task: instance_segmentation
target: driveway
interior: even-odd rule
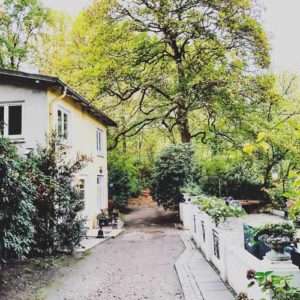
[[[181,288],[173,264],[185,249],[178,235],[178,231],[174,227],[175,215],[157,208],[141,208],[130,211],[125,220],[127,224],[125,231],[121,236],[100,245],[92,250],[92,253],[79,263],[67,269],[62,278],[50,289],[47,299],[54,300],[81,299],[101,299],[105,300],[116,299],[132,300],[151,299],[156,300],[160,299],[169,300],[183,299]]]

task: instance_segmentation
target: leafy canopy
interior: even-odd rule
[[[268,86],[262,75],[257,77],[254,72],[264,70],[269,64],[269,47],[266,35],[259,22],[254,4],[250,0],[230,1],[213,0],[207,1],[194,0],[176,1],[167,0],[155,1],[150,0],[126,1],[97,0],[78,17],[70,32],[72,39],[70,43],[61,47],[60,56],[51,57],[52,49],[48,55],[48,64],[41,67],[52,73],[62,72],[68,80],[105,109],[122,120],[120,127],[114,136],[113,147],[122,139],[137,134],[146,127],[156,125],[163,128],[182,142],[188,142],[193,138],[200,138],[203,142],[213,134],[224,136],[227,130],[223,128],[231,122],[234,115],[237,124],[244,114],[244,110],[252,110],[262,101],[266,101]],[[74,76],[69,80],[70,70]],[[226,119],[218,124],[217,119]]]
[[[3,0],[2,2],[0,14],[0,67],[10,69],[19,69],[22,63],[27,62],[31,53],[35,48],[37,39],[45,25],[50,21],[49,16],[49,12],[42,4],[40,0]]]

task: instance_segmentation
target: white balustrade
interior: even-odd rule
[[[239,218],[229,218],[225,224],[220,224],[217,228],[211,217],[206,213],[202,211],[198,205],[194,205],[190,202],[186,203],[180,203],[180,217],[183,223],[184,229],[190,230],[191,236],[197,246],[203,253],[206,259],[212,262],[219,271],[222,279],[226,282],[234,289],[236,293],[243,292],[247,292],[251,299],[259,299],[263,298],[270,300],[270,295],[262,293],[260,289],[256,286],[248,289],[249,280],[246,277],[247,271],[251,269],[258,271],[272,271],[276,274],[281,275],[293,275],[292,282],[294,286],[300,286],[300,273],[299,268],[289,262],[272,263],[266,259],[260,260],[255,257],[244,249],[244,240],[243,223],[248,223],[249,221],[256,222],[251,215]],[[270,219],[267,215],[265,223]],[[258,223],[262,222],[260,217]]]

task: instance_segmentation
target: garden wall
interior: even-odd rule
[[[212,263],[220,273],[220,277],[231,286],[236,293],[247,292],[251,299],[262,299],[260,298],[270,299],[270,296],[263,294],[259,288],[255,286],[249,289],[248,288],[249,281],[246,277],[247,271],[251,269],[258,271],[274,271],[275,274],[282,275],[293,275],[292,285],[296,286],[300,286],[300,270],[289,262],[281,262],[273,265],[270,261],[258,259],[244,249],[243,218],[229,218],[225,224],[221,224],[216,227],[211,217],[200,209],[199,206],[187,202],[180,204],[180,215],[184,229],[189,230],[191,238],[202,252],[206,259]],[[249,221],[249,216],[245,216],[245,220]]]

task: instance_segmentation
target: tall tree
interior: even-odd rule
[[[140,132],[146,126],[154,124],[165,127],[170,134],[179,136],[181,142],[188,142],[193,138],[200,138],[204,141],[211,133],[230,138],[226,128],[219,128],[234,118],[237,124],[243,117],[243,110],[252,110],[262,102],[267,100],[269,86],[261,73],[269,64],[269,47],[266,34],[260,24],[256,7],[251,0],[162,0],[158,1],[150,0],[125,1],[117,0],[96,0],[75,22],[71,35],[73,40],[67,56],[62,57],[68,67],[63,71],[67,75],[72,71],[75,76],[72,80],[80,88],[89,89],[88,96],[92,96],[94,102],[100,99],[104,108],[117,112],[119,107],[129,106],[135,112],[131,118],[122,122],[125,126],[116,133],[113,146],[126,137]],[[217,123],[219,118],[227,118],[226,122]],[[50,68],[55,69],[55,63]]]
[[[19,69],[22,63],[26,62],[34,48],[35,42],[45,24],[49,22],[49,13],[39,0],[4,0],[2,2],[0,14],[0,67],[11,69]]]

